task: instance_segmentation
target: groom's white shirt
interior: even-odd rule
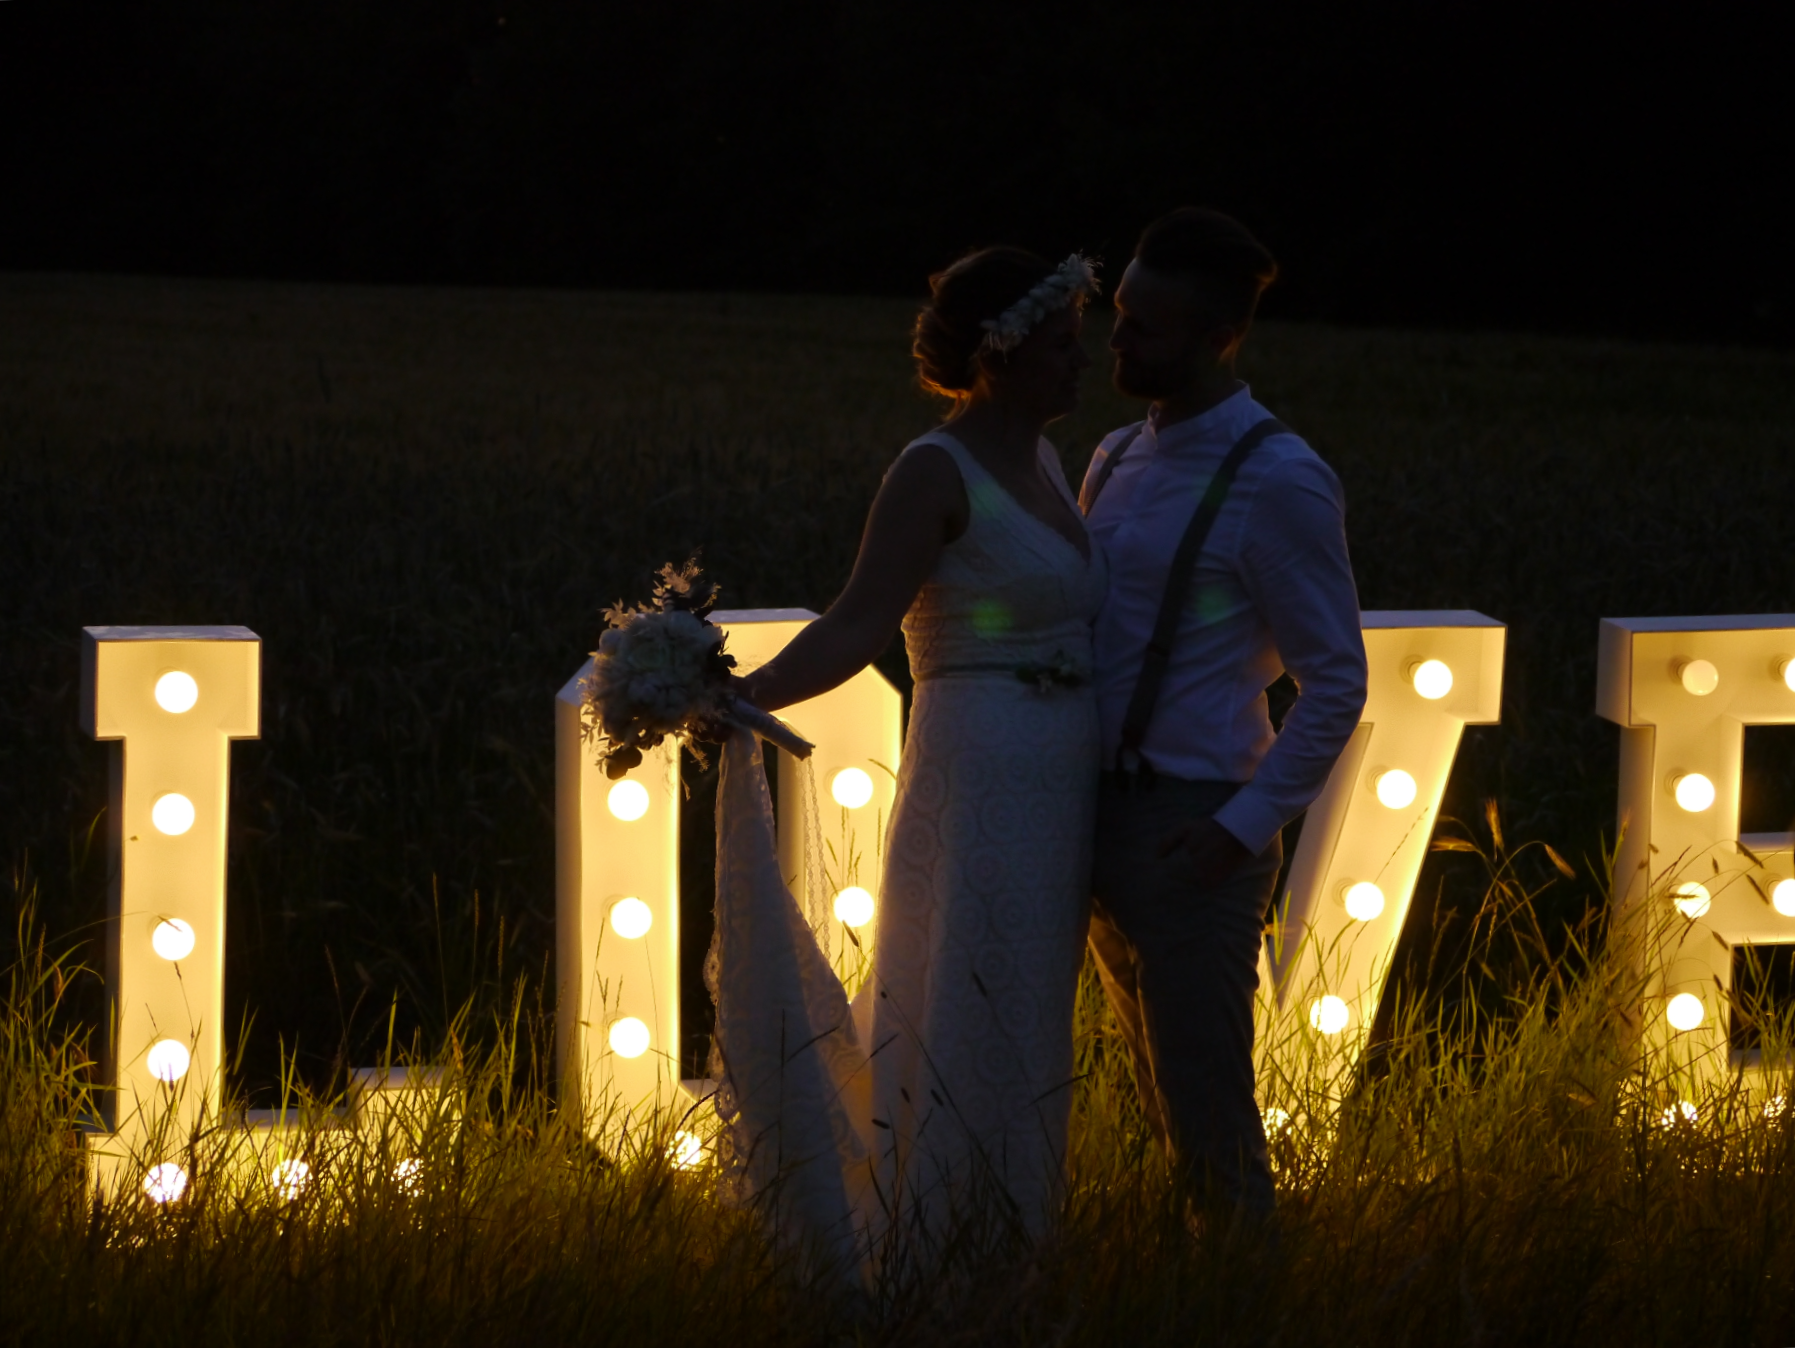
[[[1366,694],[1366,664],[1357,597],[1345,540],[1343,491],[1333,471],[1295,433],[1268,436],[1246,459],[1205,543],[1142,751],[1153,770],[1185,779],[1246,782],[1215,819],[1256,854],[1319,794],[1339,754],[1358,725]],[[1106,767],[1114,766],[1122,727],[1178,544],[1211,478],[1233,444],[1268,413],[1244,388],[1209,410],[1158,431],[1150,419],[1104,485],[1087,525],[1108,555],[1111,588],[1096,623],[1096,683]],[[1278,734],[1270,726],[1265,688],[1287,669],[1301,692]],[[1094,455],[1086,481],[1128,434],[1126,429],[1108,435]]]

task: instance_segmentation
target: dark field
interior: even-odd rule
[[[54,949],[78,940],[103,913],[105,752],[76,730],[77,642],[83,624],[244,623],[264,638],[263,735],[234,749],[228,994],[231,1023],[254,1017],[238,1084],[265,1095],[285,1049],[321,1089],[344,1062],[369,1061],[397,996],[401,1029],[434,1046],[463,1007],[477,1043],[515,992],[534,1003],[552,943],[552,695],[593,647],[605,603],[645,593],[650,570],[701,545],[728,607],[825,606],[848,572],[866,505],[885,465],[933,414],[909,383],[904,303],[771,297],[323,288],[0,276],[0,589],[10,597],[0,653],[0,837],[17,909],[32,895]],[[1511,624],[1503,725],[1468,732],[1445,810],[1485,839],[1484,799],[1495,799],[1509,840],[1545,840],[1588,873],[1581,882],[1521,878],[1550,932],[1600,901],[1602,845],[1613,829],[1616,735],[1593,715],[1596,621],[1603,616],[1795,611],[1787,516],[1795,487],[1795,356],[1746,351],[1268,325],[1254,337],[1243,370],[1260,398],[1309,437],[1345,480],[1353,553],[1365,608],[1475,608]],[[959,1342],[1140,1342],[1121,1327],[1156,1315],[1169,1341],[1239,1340],[1247,1324],[1279,1324],[1282,1342],[1586,1341],[1626,1322],[1625,1342],[1687,1342],[1700,1325],[1718,1342],[1775,1342],[1793,1304],[1788,1126],[1746,1134],[1652,1129],[1622,1066],[1589,1067],[1600,1006],[1552,1031],[1534,1023],[1473,1097],[1461,1081],[1404,1086],[1427,1126],[1360,1122],[1283,1159],[1295,1293],[1284,1301],[1227,1282],[1226,1265],[1188,1264],[1178,1217],[1150,1194],[1153,1165],[1100,1070],[1084,1097],[1080,1202],[1065,1249],[1007,1272]],[[246,1219],[243,1324],[282,1314],[295,1340],[511,1341],[527,1332],[619,1342],[742,1341],[823,1335],[745,1230],[688,1187],[666,1196],[666,1258],[703,1274],[592,1283],[578,1262],[505,1263],[504,1221],[628,1247],[666,1178],[551,1180],[531,1130],[487,1228],[471,1201],[441,1228],[521,1281],[416,1274],[386,1289],[375,1273],[407,1261],[402,1223],[375,1246]],[[38,1327],[110,1334],[159,1295],[156,1275],[35,1210],[9,1209],[6,1244],[128,1289]],[[1431,915],[1450,946],[1490,883],[1478,857],[1434,857],[1417,904],[1409,987],[1421,991]],[[1748,740],[1747,828],[1782,828],[1793,813],[1787,741],[1761,731]],[[1084,411],[1052,432],[1075,479],[1100,434],[1137,414],[1104,388],[1099,367]],[[219,1277],[197,1225],[165,1266],[190,1303]],[[630,1290],[683,1307],[659,1319],[566,1308]],[[389,1322],[371,1306],[398,1306],[473,1305],[463,1319]],[[92,978],[59,986],[65,1019],[98,1008]],[[1563,1116],[1587,1095],[1620,1124]],[[227,1319],[170,1318],[229,1338]],[[342,1304],[307,1300],[314,1277]],[[982,1304],[964,1287],[940,1305]]]
[[[77,637],[83,624],[243,623],[265,639],[263,737],[234,750],[230,973],[231,1018],[254,1013],[250,1078],[267,1079],[278,1039],[313,1066],[384,1019],[390,996],[426,1027],[507,972],[540,972],[552,930],[551,695],[593,647],[605,602],[644,594],[651,568],[700,546],[731,607],[826,605],[850,568],[864,511],[885,465],[934,412],[909,383],[904,303],[784,298],[326,288],[17,276],[0,280],[0,582],[11,599],[0,656],[0,853],[35,877],[52,930],[70,932],[101,913],[103,852],[87,842],[104,803],[104,752],[76,730]],[[1494,796],[1510,833],[1593,861],[1613,823],[1614,732],[1592,714],[1596,621],[1602,616],[1795,610],[1787,512],[1795,502],[1795,355],[1268,325],[1254,336],[1243,371],[1261,398],[1307,435],[1342,476],[1364,608],[1476,608],[1511,624],[1503,726],[1469,731],[1444,813],[1471,818]],[[1139,413],[1107,389],[1098,365],[1083,412],[1052,430],[1074,482],[1100,434]],[[1747,808],[1782,825],[1794,809],[1774,732],[1758,732]],[[1551,895],[1555,913],[1580,913],[1593,888]],[[1087,330],[1099,358],[1108,316],[1094,312]],[[882,665],[901,684],[904,658],[895,647]],[[1422,893],[1453,872],[1439,860]]]

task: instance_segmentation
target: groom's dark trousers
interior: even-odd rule
[[[1211,816],[1241,787],[1236,783],[1188,781],[1164,775],[1134,779],[1105,772],[1099,792],[1090,941],[1109,1000],[1132,1052],[1138,1088],[1147,1117],[1202,1196],[1269,1217],[1275,1207],[1262,1118],[1256,1103],[1253,1055],[1254,1003],[1263,930],[1282,861],[1278,839],[1219,885],[1199,885],[1189,853],[1182,847],[1161,858],[1163,843],[1187,824]]]

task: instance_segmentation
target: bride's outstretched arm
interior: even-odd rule
[[[819,695],[846,681],[885,650],[924,581],[935,567],[944,546],[964,533],[969,520],[968,504],[958,468],[944,448],[929,443],[912,449],[893,465],[872,505],[852,576],[840,596],[822,616],[799,633],[776,658],[744,678],[740,695],[765,710],[775,710]]]

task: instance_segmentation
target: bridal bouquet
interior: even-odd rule
[[[729,686],[736,659],[725,651],[725,633],[708,619],[720,586],[705,580],[694,557],[682,567],[670,563],[660,569],[651,602],[626,609],[621,602],[605,610],[606,628],[583,686],[584,737],[597,740],[606,777],[619,779],[642,762],[644,751],[656,748],[670,735],[686,743],[722,740],[733,725],[745,728],[802,759],[814,748],[778,719],[737,698]]]

